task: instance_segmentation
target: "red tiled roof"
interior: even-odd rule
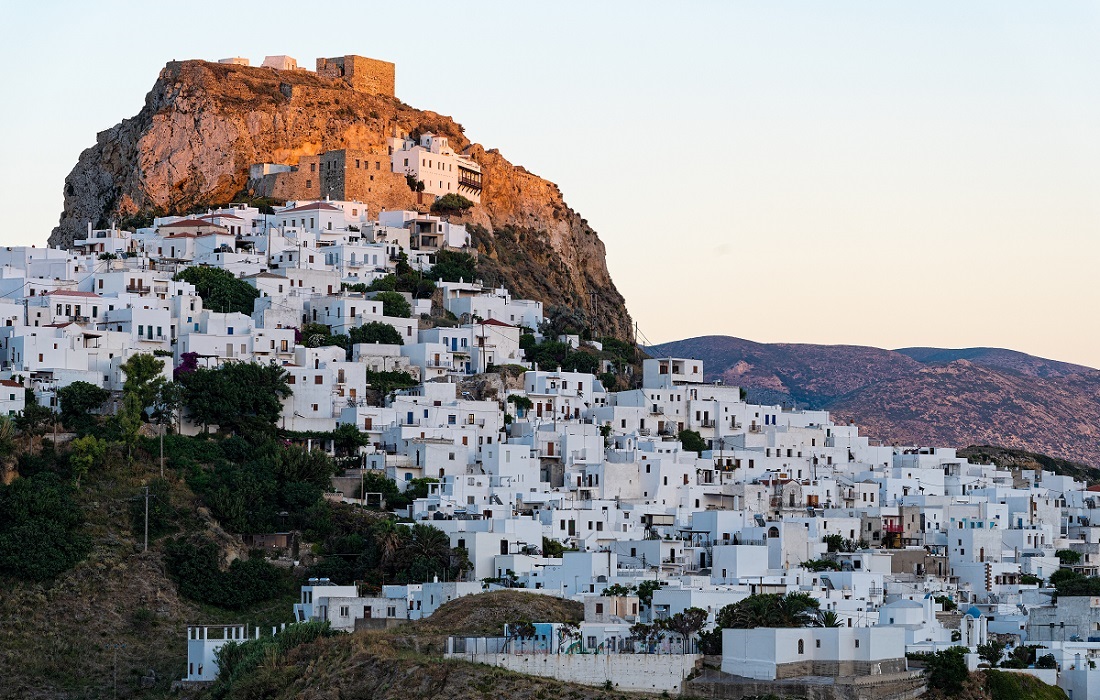
[[[19,383],[12,380],[0,379],[0,385],[14,387],[22,387],[23,385]]]
[[[220,218],[235,219],[239,220],[242,218],[232,214],[219,214],[215,213],[213,214],[208,214],[198,218],[203,219],[209,219]]]
[[[301,211],[312,210],[335,211],[341,211],[339,208],[325,202],[314,202],[312,203],[303,205],[277,212],[279,214],[291,213]]]
[[[513,328],[517,326],[500,321],[496,319],[490,318],[491,319],[484,320],[479,323],[482,325],[488,325]]]

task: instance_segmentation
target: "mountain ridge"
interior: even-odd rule
[[[865,346],[763,343],[727,336],[701,336],[649,347],[651,353],[703,359],[707,379],[745,387],[753,401],[830,410],[838,420],[854,420],[866,435],[894,444],[930,444],[959,447],[981,444],[1023,449],[1100,467],[1100,370],[1001,348],[946,349],[925,347],[890,350]]]

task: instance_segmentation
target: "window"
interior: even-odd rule
[[[798,654],[801,654],[800,655],[804,654],[804,640],[800,639],[799,638],[797,647],[798,649]]]
[[[315,375],[315,385],[321,385],[323,382],[323,375]]]

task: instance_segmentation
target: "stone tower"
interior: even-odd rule
[[[391,97],[395,96],[395,64],[387,62],[355,55],[348,55],[343,57],[325,58],[318,58],[316,62],[316,73],[324,77],[344,79],[352,88],[358,91]]]

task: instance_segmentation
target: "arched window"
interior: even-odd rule
[[[804,640],[800,639],[798,641],[798,654],[803,655],[804,653]]]
[[[779,531],[777,527],[773,526],[769,529],[768,534],[768,538],[775,538],[779,537]]]

